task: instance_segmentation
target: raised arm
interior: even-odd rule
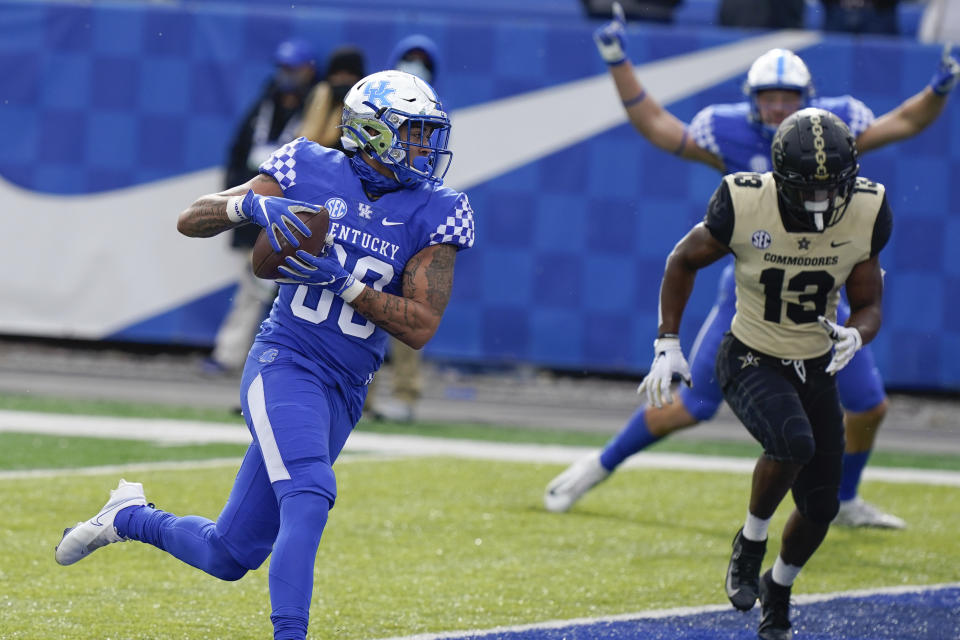
[[[950,92],[955,87],[960,76],[960,59],[957,48],[948,45],[944,49],[938,68],[929,86],[906,100],[897,107],[879,117],[857,137],[857,148],[863,153],[918,134],[937,119],[943,110]]]
[[[606,62],[630,122],[639,133],[658,148],[686,159],[701,162],[722,171],[724,167],[722,160],[711,152],[699,146],[688,137],[685,124],[664,108],[646,91],[636,76],[635,70],[626,55],[625,22],[623,11],[619,3],[615,2],[613,6],[613,20],[596,31],[594,38],[601,56]]]

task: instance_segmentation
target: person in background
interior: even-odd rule
[[[416,407],[422,395],[422,356],[420,351],[411,348],[398,339],[391,337],[388,352],[393,379],[391,393],[392,397],[384,401],[377,401],[376,394],[379,377],[375,377],[368,391],[364,414],[370,418],[379,421],[412,422],[416,415]],[[438,48],[433,40],[423,34],[414,34],[400,40],[393,49],[388,59],[388,67],[415,75],[437,88]]]
[[[960,60],[955,49],[946,49],[927,87],[877,119],[865,104],[850,96],[816,97],[809,71],[800,56],[783,49],[774,49],[760,56],[750,67],[744,87],[748,99],[739,103],[707,106],[687,125],[676,118],[643,89],[625,52],[624,20],[615,10],[615,19],[597,31],[595,38],[601,57],[605,60],[631,123],[651,143],[684,159],[703,163],[725,173],[748,171],[762,172],[770,170],[770,142],[775,129],[787,116],[805,106],[817,106],[832,112],[849,124],[860,154],[918,134],[939,116],[960,76]],[[682,388],[676,404],[640,407],[603,450],[579,460],[548,484],[543,498],[546,510],[564,513],[589,490],[608,477],[624,460],[677,430],[687,428],[713,417],[724,399],[713,372],[716,351],[737,307],[732,266],[727,266],[719,282],[717,300],[698,333],[691,355],[693,388]],[[840,493],[841,503],[836,525],[904,528],[905,522],[858,497],[860,481],[888,406],[882,379],[869,348],[864,348],[838,376],[841,400],[845,409],[846,449]],[[841,298],[841,322],[846,319],[847,307]]]
[[[897,7],[899,0],[821,0],[824,13],[823,30],[829,32],[842,32],[860,34],[899,35],[899,29]]]
[[[308,97],[302,125],[299,134],[325,147],[332,148],[340,148],[341,133],[340,126],[344,99],[349,90],[365,75],[365,57],[360,49],[349,45],[338,48],[332,52],[327,63],[327,68],[322,82],[318,83]]]
[[[918,38],[921,42],[932,43],[937,42],[945,44],[960,42],[960,3],[955,0],[928,0],[923,11],[918,31]]]
[[[804,25],[804,16],[805,4],[804,0],[778,0],[774,2],[767,0],[720,0],[717,15],[717,22],[722,26],[748,28],[783,29],[802,29]]]
[[[230,146],[224,184],[224,188],[243,183],[258,174],[260,164],[278,148],[296,138],[300,128],[306,98],[318,80],[314,49],[304,39],[288,39],[279,44],[274,55],[275,72],[242,121]],[[213,353],[202,365],[207,373],[234,373],[241,369],[254,336],[276,292],[275,283],[254,277],[249,257],[260,230],[256,225],[248,224],[234,228],[231,233],[231,245],[239,255],[241,262],[238,284],[229,309],[216,334]]]

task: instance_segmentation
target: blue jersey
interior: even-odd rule
[[[276,180],[288,198],[322,205],[330,212],[330,232],[336,240],[333,249],[344,268],[372,289],[402,296],[402,274],[408,259],[429,245],[450,244],[460,249],[472,247],[474,239],[473,213],[465,194],[427,183],[385,194],[374,201],[367,197],[348,157],[339,151],[323,147],[304,138],[300,138],[278,149],[259,169]],[[352,386],[367,384],[382,362],[388,336],[384,330],[362,316],[341,298],[322,287],[281,283],[269,317],[261,327],[258,339],[289,347],[322,367],[337,380]]]
[[[761,173],[771,170],[770,151],[772,132],[766,127],[750,117],[751,107],[748,101],[738,103],[711,105],[698,112],[688,127],[689,134],[696,144],[718,156],[724,162],[724,173],[747,171]],[[856,139],[874,120],[874,114],[864,103],[848,95],[837,97],[812,98],[809,105],[830,111],[839,117],[847,124]]]

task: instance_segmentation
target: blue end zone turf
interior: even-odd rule
[[[838,596],[805,603],[793,604],[791,616],[797,640],[957,640],[960,636],[960,585],[923,591],[863,596]],[[458,639],[491,640],[755,640],[760,614],[759,605],[746,614],[730,609],[719,611],[714,607],[708,607],[706,612],[662,617],[650,617],[592,622],[580,621],[566,626],[556,622],[544,627],[525,627],[514,630],[504,629],[487,632],[430,636],[436,640]]]

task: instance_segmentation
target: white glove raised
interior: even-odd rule
[[[611,66],[620,64],[626,60],[625,25],[625,14],[619,2],[614,2],[612,8],[613,20],[594,32],[594,39],[599,52],[604,61]]]
[[[655,356],[649,372],[638,387],[637,394],[646,396],[648,404],[661,409],[664,403],[669,404],[673,402],[671,385],[675,378],[684,382],[688,387],[692,386],[691,376],[689,366],[682,352],[678,337],[667,336],[657,339],[654,343]]]
[[[834,374],[846,366],[862,346],[862,339],[858,329],[851,327],[842,326],[822,316],[818,316],[818,321],[834,343],[834,351],[833,356],[825,371],[830,374]]]

